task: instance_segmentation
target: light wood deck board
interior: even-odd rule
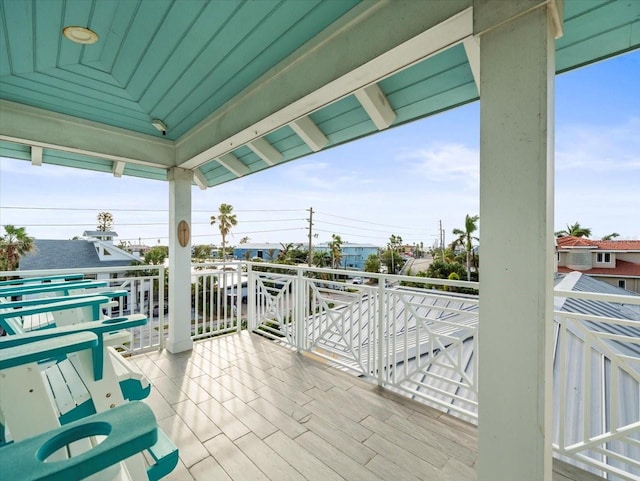
[[[476,479],[477,431],[475,426],[331,367],[308,355],[300,355],[261,337],[244,332],[196,342],[192,352],[173,355],[166,352],[145,354],[132,358],[152,379],[152,394],[148,401],[163,428],[180,449],[180,465],[165,480],[202,480],[206,479],[278,481],[286,479],[315,481],[364,480],[407,480],[472,481]],[[563,463],[554,462],[554,481],[602,480]]]

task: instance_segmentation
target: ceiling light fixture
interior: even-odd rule
[[[99,38],[97,34],[88,28],[84,27],[76,26],[68,26],[63,29],[63,35],[68,39],[76,43],[83,44],[93,44],[97,42]]]
[[[155,128],[161,132],[163,136],[166,135],[167,128],[166,126],[161,120],[157,119],[152,119],[152,124]]]

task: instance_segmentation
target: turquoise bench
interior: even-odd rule
[[[139,322],[139,319],[114,319],[8,337],[0,340],[0,409],[16,442],[0,448],[3,461],[1,468],[4,480],[5,474],[4,456],[6,447],[16,444],[21,444],[24,439],[36,436],[40,441],[32,441],[30,449],[49,435],[40,433],[56,428],[60,423],[50,398],[48,387],[52,381],[43,379],[33,366],[42,361],[77,354],[85,357],[80,360],[84,365],[83,377],[101,378],[104,373],[106,383],[112,384],[102,391],[113,393],[114,382],[107,365],[100,365],[102,347],[101,334],[109,330],[109,323]],[[145,448],[148,456],[140,456],[139,461],[126,461],[140,463],[149,481],[156,481],[173,470],[178,460],[178,449],[159,429],[155,440]],[[116,395],[110,401],[99,406],[101,413],[105,414],[129,405]],[[85,425],[86,417],[68,424],[63,427]],[[59,478],[36,477],[27,479],[73,479],[63,477]],[[134,418],[129,423],[130,429],[140,421]],[[52,472],[45,470],[43,476],[53,476]],[[5,479],[25,479],[20,476]],[[80,432],[74,429],[65,432]]]

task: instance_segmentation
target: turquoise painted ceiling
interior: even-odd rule
[[[473,73],[473,44],[470,37],[472,0],[371,2],[351,0],[208,0],[0,0],[0,155],[25,160],[163,180],[175,165],[195,172],[195,182],[202,187],[215,185],[339,144],[478,99]],[[563,72],[640,46],[640,0],[565,0],[564,36],[557,41],[557,72]],[[88,26],[100,36],[94,45],[78,45],[61,36],[64,26]],[[158,118],[168,127],[165,136],[151,124]]]

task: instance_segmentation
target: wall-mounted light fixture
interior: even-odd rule
[[[164,135],[166,135],[167,128],[166,126],[161,120],[157,119],[153,119],[152,121],[152,125]]]

